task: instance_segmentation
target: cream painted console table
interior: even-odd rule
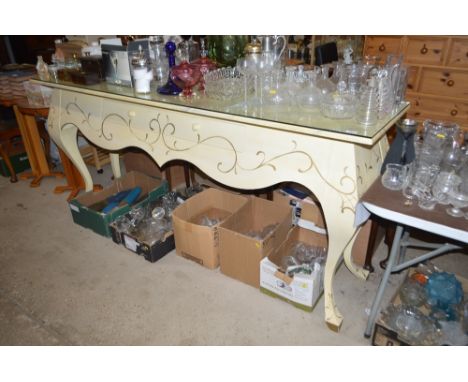
[[[67,83],[35,82],[54,88],[49,115],[48,126],[51,137],[69,157],[82,174],[88,191],[92,189],[92,180],[79,152],[76,140],[78,130],[95,145],[111,151],[133,146],[146,151],[160,166],[172,160],[182,160],[190,162],[212,178],[228,186],[251,190],[267,187],[285,181],[296,182],[303,185],[313,192],[322,205],[329,235],[329,246],[324,278],[325,319],[330,328],[339,331],[343,318],[335,304],[333,292],[333,279],[336,268],[343,255],[347,267],[357,276],[365,279],[368,273],[351,262],[351,250],[356,234],[354,224],[356,204],[362,195],[379,175],[383,157],[389,148],[385,133],[409,108],[406,102],[386,120],[366,129],[351,120],[333,120],[322,118],[319,113],[282,106],[255,107],[210,100],[202,96],[188,100],[181,97],[162,96],[154,92],[148,96],[135,96],[132,90],[103,84],[84,86]],[[117,153],[110,157],[115,176],[120,176]]]

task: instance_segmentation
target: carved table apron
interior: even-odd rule
[[[365,279],[368,273],[351,262],[351,247],[357,232],[354,226],[355,206],[359,199],[377,177],[388,145],[384,131],[370,144],[334,139],[312,129],[307,133],[286,124],[266,124],[265,121],[197,109],[175,107],[161,103],[108,94],[102,95],[70,90],[64,87],[53,91],[48,123],[49,133],[58,146],[66,153],[81,173],[85,181],[87,192],[93,188],[92,179],[80,155],[76,139],[78,129],[91,142],[107,150],[118,150],[132,146],[145,150],[161,166],[167,162],[175,159],[188,161],[214,179],[228,186],[250,190],[262,188],[286,181],[297,182],[312,191],[321,203],[325,216],[329,238],[329,247],[324,276],[325,319],[330,328],[339,331],[343,318],[335,304],[333,292],[333,279],[336,268],[343,254],[346,266],[358,277]],[[116,177],[120,176],[118,154],[112,154],[111,158],[112,168]],[[404,108],[388,122],[389,127],[407,109]]]

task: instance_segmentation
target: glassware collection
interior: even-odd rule
[[[420,134],[409,135],[414,153],[414,159],[408,164],[407,159],[407,151],[410,146],[407,140],[399,144],[398,154],[393,156],[393,161],[384,164],[384,172],[381,179],[383,186],[391,190],[401,190],[403,194],[410,204],[412,200],[417,201],[419,207],[426,210],[433,210],[437,204],[446,205],[446,213],[454,217],[464,217],[468,220],[468,213],[461,209],[468,207],[468,153],[464,134],[457,124],[449,122],[426,120],[423,124],[423,128]],[[415,132],[417,124],[412,124],[413,132]]]
[[[468,345],[468,333],[465,329],[467,317],[466,310],[466,299],[464,295],[462,283],[454,274],[443,271],[429,262],[413,269],[404,280],[398,291],[398,297],[382,313],[382,321],[390,328],[398,333],[399,337],[413,345]]]
[[[324,118],[353,120],[365,127],[373,125],[393,111],[403,99],[406,83],[406,69],[402,64],[402,58],[389,55],[385,64],[379,65],[379,57],[365,57],[353,60],[352,56],[353,48],[345,49],[344,59],[318,66],[311,65],[303,61],[304,65],[288,66],[290,49],[287,36],[277,35],[241,36],[152,36],[127,42],[127,46],[103,40],[100,45],[83,48],[81,52],[65,59],[63,43],[57,44],[52,78],[57,79],[55,72],[59,71],[58,79],[87,84],[103,81],[120,86],[131,86],[137,95],[155,92],[165,95],[179,95],[185,98],[203,98],[214,99],[234,106],[241,102],[246,106],[281,106],[297,108],[304,112],[320,113]],[[38,72],[43,78],[47,68],[39,61]],[[96,65],[88,65],[91,60]]]

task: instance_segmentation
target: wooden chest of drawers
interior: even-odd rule
[[[403,54],[405,64],[408,68],[408,81],[406,99],[412,103],[407,116],[421,122],[427,119],[432,119],[457,122],[465,131],[468,131],[468,36],[366,36],[364,48],[364,55],[380,56],[383,61],[388,54]]]

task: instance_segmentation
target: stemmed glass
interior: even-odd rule
[[[465,215],[461,209],[467,207],[468,207],[468,194],[463,192],[459,190],[451,190],[448,194],[448,202],[453,206],[446,209],[446,212],[450,215],[454,217],[461,217]]]

